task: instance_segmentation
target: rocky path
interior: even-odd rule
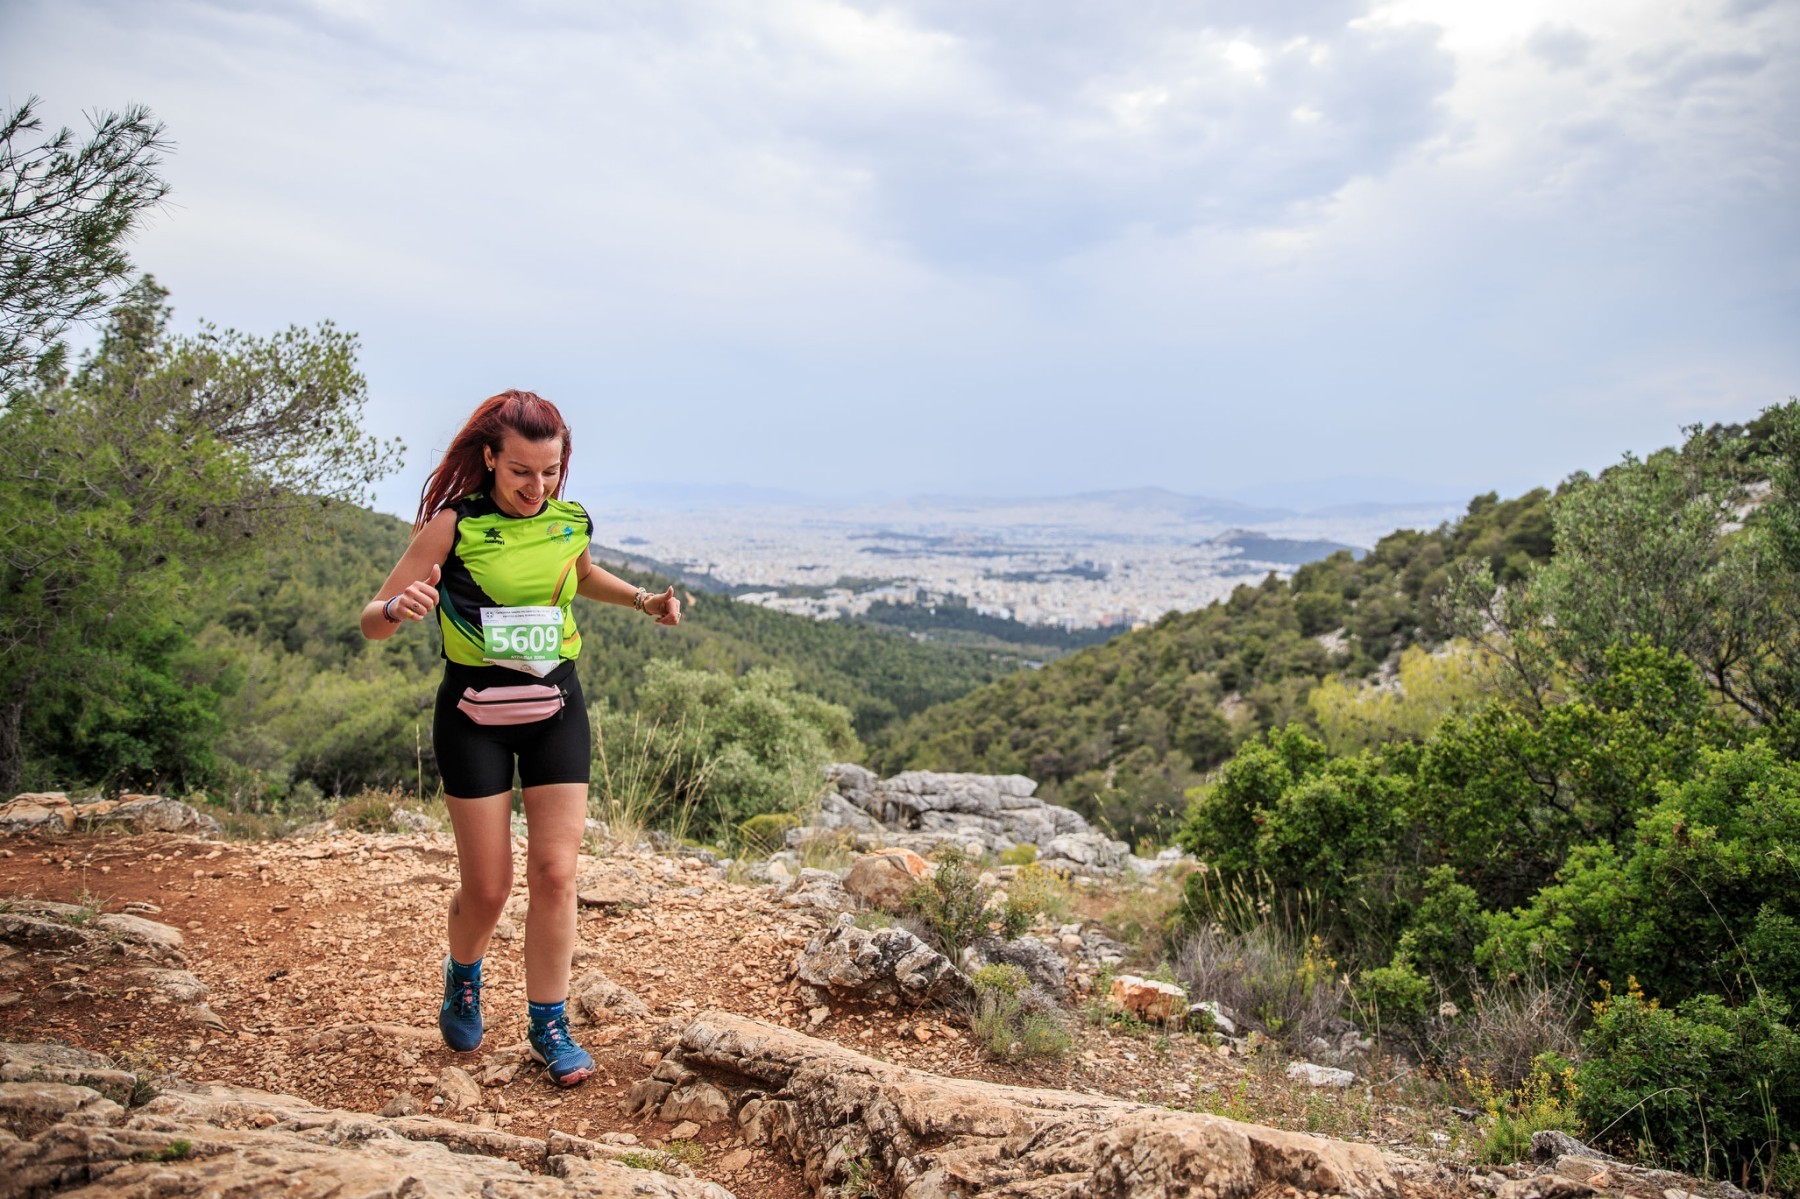
[[[443,1048],[435,1029],[443,912],[455,884],[454,850],[445,836],[336,834],[308,841],[243,844],[154,835],[0,839],[0,904],[36,899],[74,904],[77,920],[131,912],[180,930],[185,942],[170,960],[194,975],[205,995],[169,989],[126,955],[12,952],[0,965],[0,1019],[10,1040],[59,1041],[193,1082],[219,1082],[296,1096],[325,1108],[434,1114],[530,1138],[557,1132],[665,1148],[680,1128],[625,1112],[624,1100],[695,1015],[710,1008],[765,1020],[841,1044],[879,1060],[940,1074],[1176,1104],[1191,1102],[1196,1083],[1239,1073],[1198,1039],[1181,1037],[1154,1053],[1147,1043],[1082,1030],[1082,1046],[1065,1062],[1029,1071],[988,1060],[940,1012],[832,1001],[789,978],[795,954],[832,916],[782,905],[774,888],[737,886],[700,861],[630,854],[585,860],[575,978],[593,1013],[581,1036],[601,1067],[593,1080],[573,1091],[559,1090],[519,1053],[525,1024],[520,936],[524,929],[523,842],[518,843],[518,887],[486,965],[488,1032],[481,1051],[464,1057]],[[696,1173],[747,1199],[813,1194],[788,1156],[743,1139],[728,1121],[690,1132]]]

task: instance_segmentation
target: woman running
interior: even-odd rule
[[[586,822],[591,733],[575,666],[581,641],[569,607],[575,595],[638,609],[665,625],[679,624],[681,609],[672,587],[660,595],[632,585],[594,565],[588,553],[593,524],[582,506],[562,499],[571,448],[570,430],[555,406],[531,392],[508,391],[484,401],[459,432],[422,490],[413,541],[360,618],[365,637],[384,640],[405,623],[437,615],[446,663],[433,721],[434,747],[456,839],[461,884],[450,902],[439,1026],[446,1043],[457,1052],[475,1052],[483,1036],[480,996],[482,959],[512,887],[511,807],[515,760],[528,828],[526,871],[529,900],[524,948],[530,1051],[558,1084],[573,1087],[594,1072],[593,1058],[573,1042],[565,1014],[576,929],[575,871]]]

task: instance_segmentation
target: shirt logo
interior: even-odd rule
[[[486,532],[484,540],[486,544],[504,544],[504,540],[499,529],[495,528],[488,528]]]
[[[551,525],[547,530],[547,536],[552,539],[559,539],[565,543],[571,540],[575,532],[573,526],[565,523],[561,525]]]

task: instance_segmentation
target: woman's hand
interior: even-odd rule
[[[643,606],[646,613],[655,616],[658,624],[672,626],[680,624],[681,615],[681,601],[676,598],[672,584],[664,593],[648,597]]]
[[[386,612],[397,620],[423,621],[429,617],[439,602],[439,594],[436,587],[441,578],[441,568],[434,562],[426,579],[412,582],[384,605]]]

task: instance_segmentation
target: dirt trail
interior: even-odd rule
[[[88,905],[109,913],[132,910],[184,931],[189,969],[208,987],[213,1025],[195,1021],[188,1006],[133,985],[121,958],[14,952],[0,963],[0,1039],[61,1041],[202,1082],[219,1081],[297,1095],[322,1105],[371,1112],[408,1093],[433,1113],[432,1096],[444,1067],[457,1065],[480,1077],[492,1058],[521,1043],[525,1028],[521,939],[525,924],[523,840],[516,843],[518,885],[485,964],[487,1036],[476,1055],[455,1055],[436,1036],[444,910],[457,881],[453,847],[445,835],[343,835],[245,845],[166,835],[0,838],[0,901],[28,897]],[[583,873],[642,903],[580,909],[575,975],[596,969],[635,993],[653,1013],[649,1019],[601,1019],[577,1034],[596,1059],[599,1072],[580,1088],[562,1091],[529,1062],[506,1083],[484,1088],[482,1108],[455,1117],[525,1135],[631,1133],[653,1147],[670,1135],[668,1125],[624,1117],[620,1101],[692,1014],[711,1007],[776,1022],[900,1064],[937,1073],[1186,1105],[1206,1080],[1236,1079],[1242,1070],[1190,1036],[1157,1046],[1080,1026],[1077,1049],[1063,1062],[1026,1069],[990,1061],[938,1013],[870,1004],[823,1003],[788,979],[794,956],[826,918],[780,905],[774,888],[737,886],[696,860],[624,854],[583,861]],[[787,1199],[810,1194],[791,1163],[763,1146],[745,1144],[727,1121],[697,1135],[707,1154],[697,1172],[745,1199]],[[418,1036],[317,1037],[321,1031],[364,1022],[412,1026]]]

